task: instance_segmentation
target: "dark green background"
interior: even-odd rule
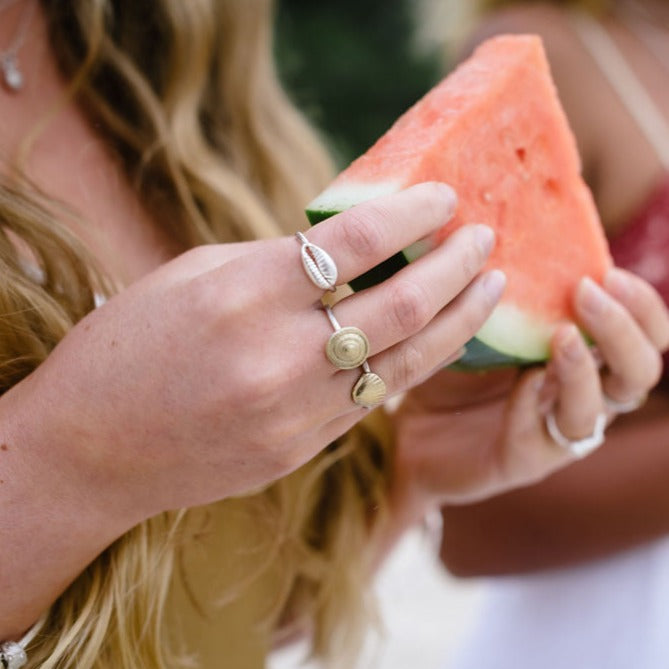
[[[371,145],[393,122],[396,118],[432,87],[440,77],[441,65],[436,53],[426,53],[415,48],[414,21],[408,0],[278,0],[276,51],[281,76],[294,101],[323,132],[339,165],[344,166]]]

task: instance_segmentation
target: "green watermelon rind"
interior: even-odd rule
[[[508,367],[523,367],[542,362],[549,358],[548,346],[541,343],[547,341],[547,332],[539,336],[539,342],[534,341],[528,346],[530,353],[526,356],[510,354],[491,345],[490,338],[495,338],[496,321],[508,320],[503,315],[492,318],[481,331],[480,336],[473,337],[465,346],[466,354],[450,367],[460,371],[480,371]],[[410,248],[398,253],[355,279],[349,282],[352,289],[357,292],[381,283],[409,264],[410,260],[415,259],[416,255]],[[310,208],[305,211],[309,222],[314,225],[341,212],[337,210]]]

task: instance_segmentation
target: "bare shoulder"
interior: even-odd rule
[[[568,54],[573,46],[575,36],[570,24],[569,14],[565,9],[550,2],[540,2],[531,4],[521,3],[490,12],[480,17],[468,42],[470,49],[482,41],[498,34],[538,34],[542,39],[548,53],[564,53]]]
[[[468,52],[484,40],[498,34],[535,34],[541,37],[549,61],[553,76],[564,103],[569,103],[572,96],[576,102],[580,97],[579,87],[586,86],[591,75],[595,77],[599,74],[588,67],[590,59],[574,29],[570,11],[563,6],[550,2],[538,2],[536,3],[519,3],[481,16],[467,43]],[[573,76],[576,71],[579,75]]]

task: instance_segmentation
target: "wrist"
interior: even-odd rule
[[[3,593],[3,606],[0,612],[0,639],[15,638],[38,618],[97,555],[135,523],[133,518],[122,513],[123,508],[113,504],[101,473],[89,467],[75,436],[63,434],[60,421],[51,419],[58,413],[37,390],[34,378],[28,377],[0,397],[0,505],[4,512],[0,516],[0,535],[4,538],[0,553],[0,589]]]

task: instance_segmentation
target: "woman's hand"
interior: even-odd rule
[[[40,407],[41,432],[31,438],[49,445],[38,448],[49,463],[96,490],[92,503],[111,505],[140,519],[161,510],[204,503],[266,485],[304,463],[360,419],[366,412],[351,401],[351,389],[362,372],[336,370],[323,353],[332,329],[318,301],[324,292],[312,285],[301,266],[299,245],[292,237],[244,244],[202,247],[185,254],[136,283],[81,321],[14,395],[29,398],[21,406]],[[443,245],[380,285],[345,299],[334,307],[340,323],[360,327],[370,339],[372,369],[385,380],[390,394],[407,389],[459,348],[479,328],[496,303],[503,288],[503,277],[494,272],[477,278],[493,243],[492,231],[482,225],[459,229]],[[451,216],[456,202],[452,190],[443,185],[426,184],[352,208],[307,232],[309,240],[331,253],[339,268],[339,283],[347,282],[406,246],[440,228]]]
[[[120,293],[78,323],[34,372],[0,398],[0,535],[7,550],[0,552],[0,639],[13,638],[29,626],[100,551],[140,521],[163,510],[201,504],[265,486],[309,460],[367,413],[350,398],[361,369],[339,371],[327,359],[324,348],[333,330],[320,302],[323,292],[311,282],[302,266],[299,243],[293,237],[249,243],[202,247],[183,254]],[[390,395],[406,389],[443,362],[478,330],[497,302],[505,279],[497,272],[478,276],[493,244],[493,232],[482,225],[460,228],[446,242],[380,285],[341,300],[334,309],[341,324],[359,326],[369,337],[371,369],[385,381]],[[444,185],[426,184],[355,207],[307,231],[308,240],[333,255],[342,285],[445,224],[455,210],[455,193]]]
[[[591,435],[598,413],[607,412],[610,421],[615,413],[606,409],[611,400],[624,404],[642,399],[659,380],[662,367],[660,352],[669,346],[669,317],[660,297],[645,281],[617,268],[607,275],[604,290],[587,279],[581,283],[575,297],[575,309],[581,325],[595,341],[597,349],[591,352],[573,324],[559,326],[552,341],[552,360],[546,368],[536,368],[523,373],[511,370],[477,374],[442,371],[409,393],[396,414],[397,448],[394,494],[396,504],[408,508],[415,521],[431,506],[470,503],[539,480],[572,461],[575,457],[552,440],[545,428],[545,414],[553,410],[560,432],[573,441]]]

